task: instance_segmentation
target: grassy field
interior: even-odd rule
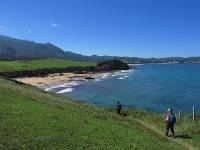
[[[6,79],[0,78],[0,150],[17,149],[48,149],[46,150],[55,149],[117,149],[121,150],[123,149],[166,150],[170,149],[174,150],[195,149],[200,148],[200,128],[198,123],[192,123],[190,116],[185,116],[180,120],[178,120],[176,128],[177,130],[177,139],[167,138],[164,135],[165,126],[164,125],[163,116],[159,114],[149,113],[142,111],[129,109],[125,110],[128,115],[127,117],[119,116],[110,108],[102,108],[70,100],[52,93],[48,93],[31,86],[17,83]]]
[[[40,60],[18,61],[0,61],[0,72],[20,71],[27,70],[41,69],[46,68],[63,68],[73,66],[93,66],[97,64],[89,62],[84,62],[74,61],[62,59],[40,59]]]

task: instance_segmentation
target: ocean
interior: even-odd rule
[[[144,65],[136,65],[136,69],[131,70],[127,71],[119,71],[112,74],[104,74],[96,78],[96,79],[85,82],[78,83],[74,82],[68,86],[59,86],[52,90],[56,92],[62,94],[67,97],[77,100],[84,101],[89,103],[111,107],[115,105],[117,101],[120,101],[122,105],[126,107],[130,107],[142,109],[159,112],[165,112],[168,107],[172,107],[176,111],[180,110],[184,112],[192,112],[192,106],[196,106],[196,107],[199,112],[200,104],[200,64],[146,64]]]

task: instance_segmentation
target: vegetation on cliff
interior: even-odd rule
[[[54,73],[61,73],[70,72],[77,73],[96,72],[110,71],[119,70],[125,70],[129,69],[129,66],[121,61],[115,60],[103,62],[96,65],[96,63],[74,61],[62,59],[41,59],[39,60],[35,60],[7,61],[0,61],[0,74],[1,76],[5,76],[11,78],[24,77],[43,76]]]
[[[107,61],[101,62],[97,64],[97,68],[100,70],[128,70],[129,69],[129,65],[119,60],[111,60]]]

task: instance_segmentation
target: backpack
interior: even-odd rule
[[[174,113],[170,113],[170,123],[175,123],[176,121],[176,117]]]
[[[121,108],[121,104],[117,104],[117,109],[120,110]]]

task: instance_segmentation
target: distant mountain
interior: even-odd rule
[[[0,35],[0,59],[24,59],[43,58],[53,57],[60,58],[65,58],[65,52],[61,49],[55,46],[50,43],[45,43],[45,44],[33,42],[34,41],[21,40]]]
[[[92,61],[96,62],[108,60],[117,58],[118,57],[106,56],[96,56],[98,55],[87,56],[67,51],[66,52],[61,49],[50,43],[44,43],[46,44],[41,43],[37,43],[32,41],[16,39],[17,38],[13,38],[6,36],[0,35],[0,59],[30,59],[49,58],[64,58],[73,60],[84,61]]]
[[[96,55],[88,56],[75,53],[68,51],[64,51],[60,48],[50,43],[44,43],[46,44],[41,43],[37,43],[32,41],[22,40],[5,36],[1,35],[0,36],[0,59],[30,59],[51,58],[61,58],[80,61],[86,61],[99,62],[109,60],[119,60],[123,61],[127,63],[200,63],[200,57],[191,57],[187,58],[179,57],[156,58],[149,58],[129,57],[107,56],[100,56]]]

